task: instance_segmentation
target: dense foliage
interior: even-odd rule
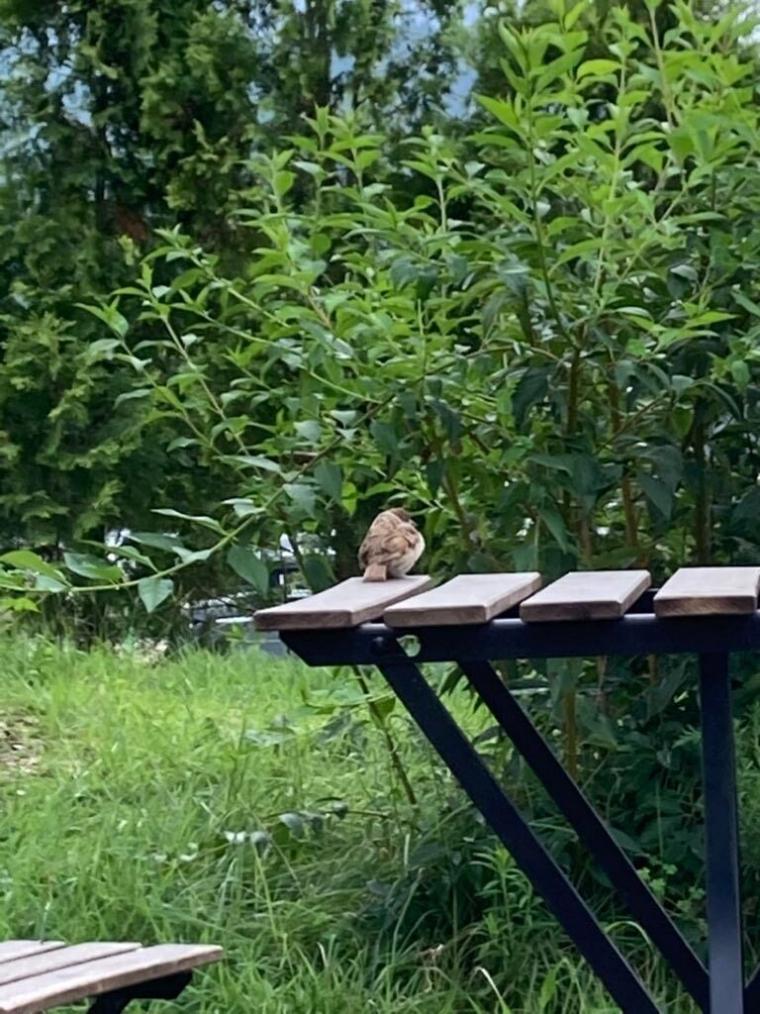
[[[139,597],[155,622],[188,597],[244,586],[266,600],[277,550],[285,537],[312,589],[355,571],[355,548],[378,507],[403,501],[424,527],[431,573],[536,568],[551,576],[572,567],[647,565],[658,578],[685,562],[759,562],[758,395],[760,151],[755,47],[746,15],[685,4],[527,5],[521,15],[497,19],[491,7],[470,27],[474,5],[419,4],[428,30],[417,38],[394,4],[226,4],[148,0],[35,5],[6,0],[0,7],[11,84],[5,96],[0,265],[3,374],[0,380],[2,581],[4,610],[71,610]],[[534,710],[543,725],[560,729],[563,752],[639,863],[657,851],[654,872],[694,930],[700,853],[695,712],[686,664],[620,663],[602,659],[509,676],[539,689]],[[549,815],[512,758],[493,750],[533,815]],[[471,107],[453,92],[476,75],[484,92]],[[364,18],[378,18],[377,49],[366,50]],[[128,529],[121,546],[103,546],[105,530]],[[737,698],[742,711],[756,692],[749,678]],[[314,61],[329,34],[332,63]]]
[[[146,427],[144,415],[134,403],[114,413],[114,401],[128,388],[124,373],[102,365],[88,348],[99,336],[98,325],[78,304],[102,297],[134,276],[136,261],[155,245],[156,229],[178,225],[209,251],[218,251],[229,269],[244,271],[253,240],[235,213],[251,199],[251,155],[280,143],[318,103],[347,108],[353,104],[399,133],[426,118],[458,72],[453,49],[457,4],[383,2],[339,5],[332,0],[269,4],[256,0],[214,3],[203,0],[84,0],[66,4],[5,0],[0,5],[0,47],[4,84],[0,105],[0,334],[4,367],[0,385],[0,542],[19,540],[55,551],[77,539],[102,536],[103,524],[142,525],[152,506],[208,499],[203,476],[190,476],[165,452],[173,433],[162,426]]]
[[[367,130],[359,115],[338,117],[320,109],[288,146],[247,163],[252,180],[234,222],[252,238],[242,271],[236,272],[178,227],[168,231],[109,305],[90,310],[106,327],[80,352],[92,372],[124,387],[107,421],[176,437],[162,448],[191,492],[163,506],[187,511],[203,500],[225,542],[244,539],[261,549],[313,532],[318,538],[318,564],[306,572],[314,585],[353,568],[353,548],[372,513],[388,498],[403,499],[423,516],[434,568],[538,567],[550,573],[572,565],[645,563],[660,571],[691,560],[756,560],[755,338],[760,308],[752,296],[757,251],[757,109],[752,100],[753,54],[742,50],[734,14],[712,23],[678,5],[679,23],[662,38],[616,7],[606,26],[607,58],[588,58],[582,5],[558,20],[514,33],[502,26],[504,94],[480,99],[488,118],[476,135],[458,142],[430,126],[404,143],[401,162],[389,162],[385,136]]]

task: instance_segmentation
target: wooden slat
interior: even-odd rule
[[[681,568],[668,580],[654,598],[654,611],[657,616],[664,617],[699,615],[738,614],[752,613],[757,609],[758,593],[760,586],[760,567],[705,567]]]
[[[146,981],[191,970],[199,966],[222,958],[222,950],[217,947],[194,945],[161,945],[129,952],[50,972],[5,985],[0,987],[0,1014],[29,1014]]]
[[[449,624],[473,624],[484,623],[515,605],[539,589],[541,585],[541,575],[536,572],[522,573],[496,573],[460,575],[441,586],[386,609],[383,618],[388,625],[395,627],[439,626]]]
[[[0,964],[0,986],[9,983],[102,958],[139,949],[140,943],[88,943],[57,948],[38,954],[30,955]]]
[[[394,603],[423,591],[432,585],[432,578],[425,576],[408,576],[381,582],[366,582],[360,577],[351,578],[320,593],[280,606],[258,611],[254,615],[255,626],[261,630],[278,630],[344,628],[357,626],[362,623],[382,616],[384,609]]]
[[[8,940],[0,942],[0,965],[5,962],[36,954],[40,954],[66,946],[64,941],[40,941],[18,940]]]
[[[624,615],[627,610],[651,584],[650,574],[643,570],[601,571],[571,572],[522,603],[519,616],[526,622],[545,622],[579,620],[615,619]]]

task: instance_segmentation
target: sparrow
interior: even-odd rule
[[[363,571],[365,581],[374,582],[405,576],[418,560],[425,548],[424,538],[407,512],[401,508],[391,508],[380,513],[372,523],[359,549],[358,560]]]

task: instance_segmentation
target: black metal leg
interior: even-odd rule
[[[489,663],[465,663],[462,668],[469,681],[501,727],[537,776],[548,793],[625,901],[631,913],[651,938],[692,996],[703,1010],[708,1010],[709,988],[707,970],[639,875],[625,853],[615,841],[602,820]]]
[[[619,1005],[626,1014],[657,1014],[657,1008],[637,974],[607,936],[584,901],[510,801],[415,665],[396,648],[399,653],[378,663],[386,679],[490,826],[510,852],[519,867],[527,877]]]
[[[177,998],[191,981],[192,973],[186,972],[148,981],[103,994],[95,1000],[89,1010],[88,1014],[120,1014],[130,1002],[137,1000],[172,1000]]]
[[[760,968],[753,975],[751,980],[745,990],[744,997],[745,1010],[746,1014],[758,1014],[760,1011]]]
[[[89,1014],[120,1014],[126,1007],[130,1000],[120,995],[111,994],[107,994],[96,999],[89,1010]]]
[[[744,1014],[744,1002],[736,776],[728,656],[722,653],[699,655],[706,852],[707,903],[710,989],[710,1014]]]

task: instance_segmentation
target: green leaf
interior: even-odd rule
[[[0,556],[0,562],[8,566],[46,576],[52,580],[65,583],[65,579],[60,570],[45,561],[37,554],[30,550],[12,550]]]
[[[320,439],[322,431],[321,424],[316,420],[305,420],[295,423],[295,430],[299,437],[311,444],[317,444]]]
[[[528,369],[519,380],[512,402],[515,419],[518,428],[522,429],[525,423],[528,411],[532,406],[546,397],[549,387],[549,372],[545,367]]]
[[[118,339],[100,339],[90,343],[87,347],[85,355],[88,363],[92,363],[100,359],[110,360],[113,356],[114,351],[120,347],[121,343]]]
[[[182,437],[177,437],[168,444],[167,448],[167,452],[179,449],[183,449],[188,447],[197,445],[198,441],[194,438]]]
[[[155,509],[151,512],[157,514],[168,517],[176,518],[194,523],[220,534],[225,533],[222,525],[215,519],[209,516],[203,515],[191,515],[183,513],[171,508],[163,508],[159,509]]]
[[[61,580],[42,574],[36,574],[34,585],[35,590],[56,593],[68,590],[69,586]]]
[[[115,302],[107,306],[101,307],[79,303],[75,304],[80,308],[83,309],[99,319],[109,327],[120,338],[124,338],[129,329],[129,323],[118,310]]]
[[[516,112],[513,104],[506,100],[502,100],[482,95],[478,95],[477,100],[483,107],[504,125],[518,132],[521,126],[521,121]]]
[[[240,464],[249,467],[256,468],[275,473],[280,473],[282,470],[280,465],[276,462],[268,458],[262,456],[246,455],[227,455],[221,460],[233,464]]]
[[[380,451],[388,455],[393,455],[398,450],[399,438],[395,427],[390,423],[378,420],[373,420],[370,427],[371,434]]]
[[[322,460],[316,467],[314,471],[314,476],[317,482],[324,491],[337,503],[341,503],[342,485],[342,471],[340,467],[334,463]]]
[[[284,487],[286,493],[294,504],[308,516],[313,516],[316,508],[316,497],[315,490],[308,484],[302,482],[300,483],[287,483]]]
[[[156,568],[154,563],[147,555],[142,553],[134,547],[125,545],[119,546],[109,546],[109,552],[113,554],[143,565],[155,570]]]
[[[565,523],[560,514],[555,508],[545,507],[540,511],[540,518],[554,539],[563,551],[569,551],[571,548]]]
[[[129,539],[140,544],[167,551],[176,556],[180,556],[182,552],[189,552],[178,537],[174,535],[166,533],[134,532],[130,532]]]
[[[760,317],[760,305],[740,291],[737,290],[733,292],[733,299],[753,316]]]
[[[321,591],[331,586],[335,582],[335,578],[328,561],[323,555],[310,554],[304,557],[303,562],[303,574],[310,589],[315,592]]]
[[[671,517],[673,503],[673,493],[671,488],[660,480],[640,472],[637,476],[637,481],[648,501],[667,519]]]
[[[246,517],[260,512],[262,508],[256,505],[252,499],[248,498],[231,498],[221,502],[226,506],[232,506],[235,513],[238,517]]]
[[[134,400],[139,400],[147,398],[151,396],[153,392],[151,388],[140,388],[121,393],[115,400],[114,405],[117,406],[127,401]]]
[[[16,597],[6,597],[0,598],[0,614],[4,611],[15,612],[38,612],[39,608],[37,604],[34,600],[24,596]]]
[[[579,80],[587,76],[601,77],[614,73],[620,70],[620,65],[617,61],[606,59],[592,59],[582,63],[578,69],[577,76]]]
[[[88,554],[83,554],[71,552],[64,552],[64,561],[66,568],[73,573],[88,579],[115,583],[123,581],[123,574],[119,567],[108,563]]]
[[[538,1008],[540,1012],[544,1012],[554,1000],[557,990],[557,976],[560,965],[554,965],[548,971],[541,985],[538,997]]]
[[[202,562],[208,560],[213,554],[213,547],[199,550],[190,550],[182,548],[177,548],[177,553],[184,564],[189,564],[197,562]]]
[[[262,594],[266,594],[269,588],[269,571],[265,562],[248,547],[233,544],[228,550],[226,559],[229,565],[236,574],[254,587]]]
[[[142,579],[138,582],[138,594],[147,612],[151,613],[172,594],[174,587],[173,581],[168,578],[162,578],[155,576],[150,576]]]

